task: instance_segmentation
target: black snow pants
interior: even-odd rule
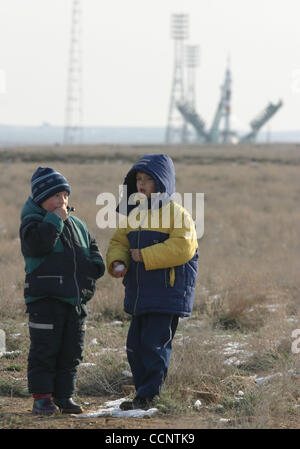
[[[82,358],[82,354],[84,346],[85,328],[85,323],[87,315],[87,310],[86,306],[82,304],[79,309],[69,304],[53,298],[43,298],[27,305],[27,312],[29,316],[30,348],[28,358],[28,389],[30,393],[52,393],[55,398],[67,398],[71,397],[75,390],[78,366]]]

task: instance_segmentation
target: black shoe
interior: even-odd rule
[[[54,404],[52,398],[40,398],[42,399],[38,399],[34,400],[33,408],[32,410],[32,414],[47,415],[59,414],[60,412],[59,408]]]
[[[120,409],[123,410],[130,410],[141,409],[146,410],[152,407],[152,399],[140,397],[136,396],[132,401],[125,401],[120,404]]]
[[[61,412],[61,413],[68,414],[79,414],[83,412],[83,409],[70,398],[64,398],[62,399],[54,399],[55,404],[58,406]]]

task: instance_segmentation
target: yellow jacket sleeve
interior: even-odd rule
[[[112,263],[115,261],[120,261],[124,263],[128,270],[131,258],[129,249],[130,247],[129,241],[126,232],[126,228],[118,228],[115,232],[110,240],[109,246],[107,251],[106,258],[108,272],[113,276],[112,271]]]
[[[189,213],[183,208],[178,208],[177,206],[176,214],[182,214],[182,227],[175,227],[173,222],[170,233],[169,238],[164,241],[165,242],[155,244],[142,249],[141,252],[145,266],[146,271],[150,270],[161,269],[181,265],[188,262],[193,257],[198,246],[197,237],[194,222]]]

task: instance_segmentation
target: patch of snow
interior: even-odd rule
[[[270,381],[274,379],[282,376],[282,373],[278,373],[264,377],[256,378],[255,381],[258,385],[261,385]]]
[[[227,342],[223,349],[223,352],[225,356],[230,356],[222,363],[226,365],[231,365],[233,364],[238,366],[244,362],[252,356],[253,356],[253,352],[248,351],[244,349],[247,345],[247,343],[235,342]]]
[[[6,355],[10,356],[11,355],[17,355],[21,353],[21,351],[20,350],[16,350],[14,351],[4,351],[0,352],[0,359],[3,355],[7,356]]]
[[[194,408],[198,410],[199,410],[202,405],[202,404],[200,400],[196,400],[196,402],[194,404]]]
[[[76,414],[71,416],[78,418],[96,418],[106,416],[120,418],[142,418],[151,416],[159,410],[156,408],[151,408],[147,410],[138,409],[132,410],[128,410],[124,411],[120,409],[120,404],[124,401],[129,399],[127,398],[123,398],[113,401],[109,401],[104,403],[104,408],[101,408],[94,412],[82,414]]]
[[[21,337],[21,333],[13,333],[15,334],[10,334],[11,337],[15,339],[19,337],[20,335]]]
[[[239,349],[242,348],[246,346],[246,344],[244,343],[234,342],[230,342],[226,344],[224,348],[224,354],[235,354],[238,352],[244,352],[244,350]]]
[[[225,423],[229,423],[230,421],[230,419],[222,418],[221,417],[219,421]]]

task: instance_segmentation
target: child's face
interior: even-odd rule
[[[151,176],[145,173],[137,171],[136,176],[136,182],[137,190],[139,193],[143,193],[145,195],[149,198],[151,197],[151,193],[155,193],[156,189],[155,182]]]
[[[66,209],[68,205],[68,201],[69,197],[67,191],[61,191],[63,192],[59,192],[52,196],[48,198],[48,199],[41,203],[41,207],[50,212],[53,212],[55,209],[63,207]]]

